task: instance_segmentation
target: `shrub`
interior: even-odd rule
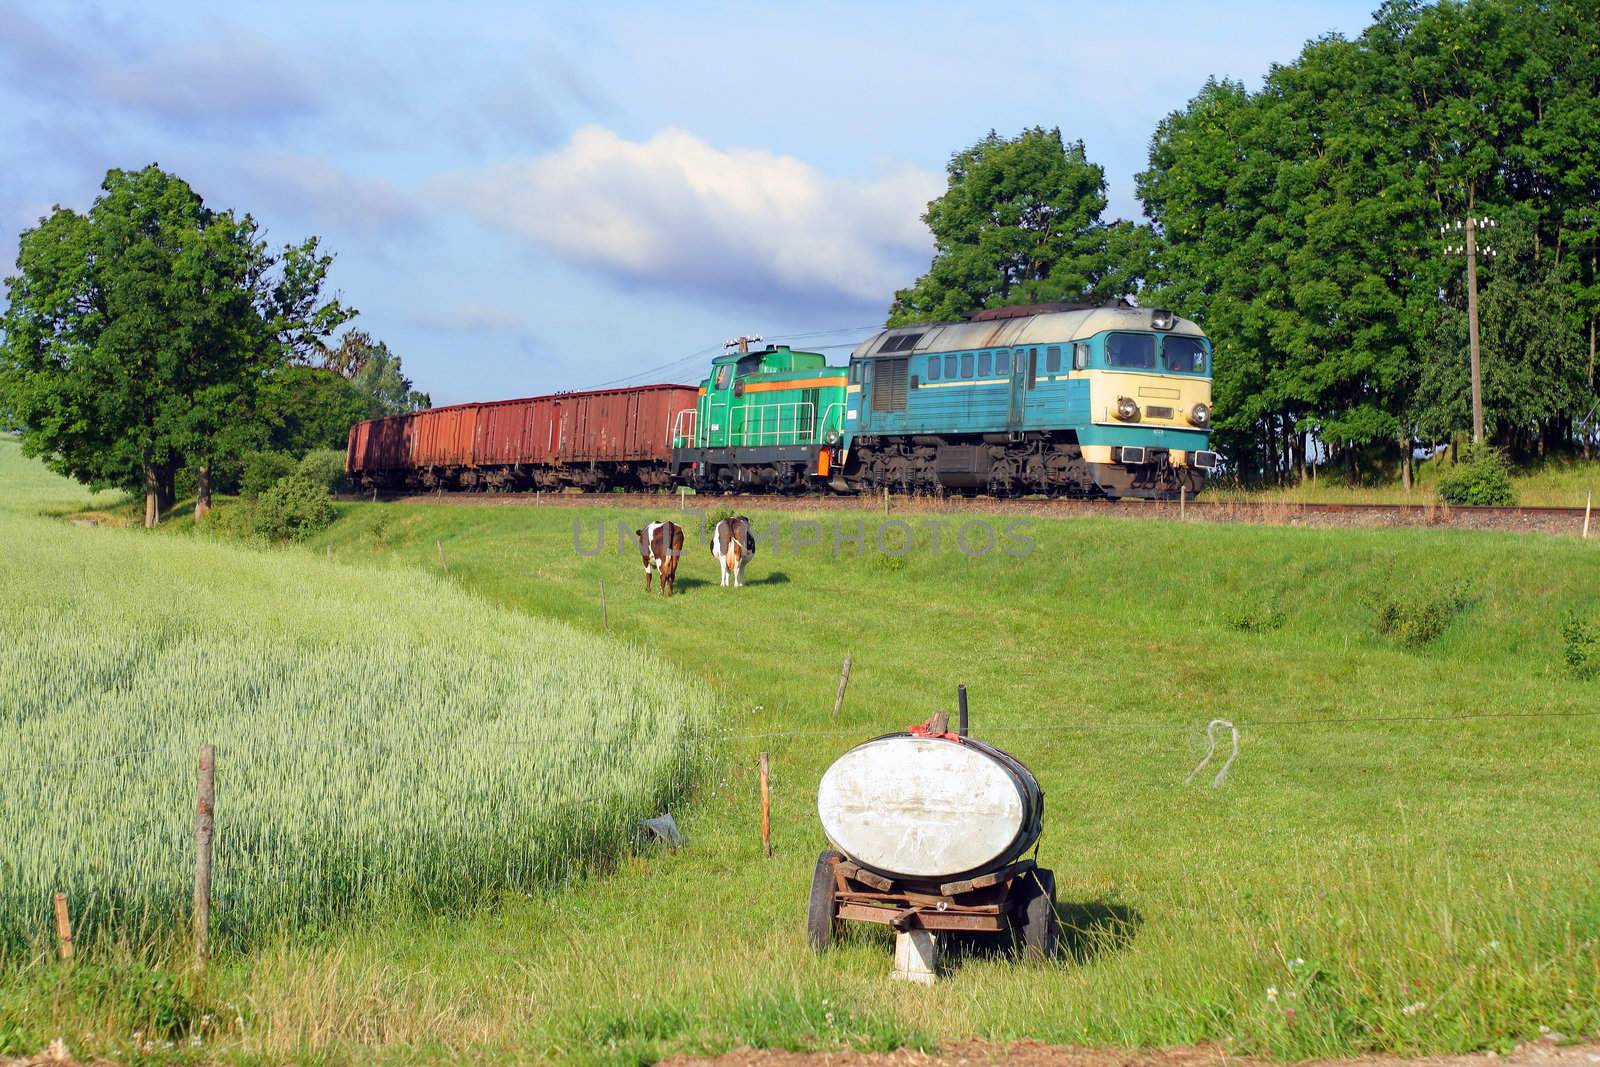
[[[1254,596],[1240,598],[1226,609],[1224,617],[1226,623],[1231,629],[1246,633],[1262,633],[1280,629],[1287,620],[1287,615],[1277,596]]]
[[[1587,680],[1600,676],[1600,628],[1573,614],[1563,621],[1562,632],[1565,642],[1564,656],[1569,669],[1578,678]]]
[[[323,485],[328,492],[334,493],[346,492],[349,488],[349,482],[345,472],[345,454],[339,450],[329,449],[316,449],[306,453],[298,463],[296,473],[307,477]]]
[[[258,501],[242,498],[224,502],[216,506],[208,516],[205,523],[196,527],[196,531],[210,539],[249,544],[255,547],[267,547],[268,539],[258,531]]]
[[[248,453],[244,458],[240,480],[240,494],[255,499],[265,493],[279,481],[296,472],[296,461],[289,454],[267,451]]]
[[[1420,647],[1433,641],[1470,602],[1471,586],[1469,581],[1462,579],[1445,589],[1411,590],[1387,588],[1369,603],[1377,616],[1376,624],[1379,632],[1410,647]]]
[[[60,1031],[51,1028],[48,1011],[39,1011],[39,1005],[67,1000],[82,1009],[91,1005],[112,1028],[123,1031],[136,1030],[154,1039],[177,1039],[204,1027],[208,1012],[187,990],[184,976],[112,952],[108,961],[80,959],[69,969],[28,967],[9,974],[7,987],[0,990],[0,1056],[27,1055],[45,1046]]]
[[[1464,460],[1443,476],[1438,485],[1438,496],[1446,503],[1455,505],[1494,506],[1514,505],[1517,501],[1517,495],[1512,483],[1509,466],[1502,452],[1492,448],[1479,446],[1469,450]]]
[[[301,541],[332,523],[337,513],[325,487],[303,474],[295,473],[281,479],[260,495],[255,507],[255,527],[260,534],[274,541]]]

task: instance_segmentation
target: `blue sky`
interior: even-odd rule
[[[671,364],[638,380],[696,381],[721,340],[745,331],[812,344],[848,344],[881,320],[894,292],[926,269],[932,245],[918,217],[943,186],[947,157],[993,128],[1009,134],[1031,125],[1058,126],[1107,169],[1112,216],[1140,217],[1132,185],[1156,123],[1215,75],[1257,85],[1272,63],[1291,61],[1306,40],[1328,33],[1359,34],[1377,0],[1171,0],[1163,3],[947,4],[313,4],[9,4],[0,8],[0,242],[9,274],[17,235],[57,203],[86,210],[107,168],[158,163],[188,180],[212,205],[252,212],[279,243],[318,233],[336,256],[334,287],[363,313],[355,324],[388,342],[436,404],[593,386]]]

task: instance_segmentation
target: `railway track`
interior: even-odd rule
[[[664,493],[442,493],[378,495],[375,499],[401,503],[504,507],[609,507],[658,512],[715,510],[816,512],[821,511],[877,511],[889,514],[1003,515],[1044,517],[1108,517],[1326,527],[1432,527],[1582,535],[1586,521],[1585,507],[1455,507],[1439,504],[1294,503],[1275,501],[1178,501],[971,498],[924,495],[854,496],[780,496],[745,494],[676,496]]]

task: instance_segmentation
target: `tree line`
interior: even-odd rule
[[[1471,426],[1466,281],[1458,224],[1468,217],[1496,220],[1479,238],[1493,249],[1478,260],[1484,417],[1490,442],[1525,457],[1594,443],[1596,432],[1596,325],[1600,312],[1600,8],[1590,0],[1387,0],[1358,38],[1316,38],[1292,62],[1272,68],[1259,89],[1215,79],[1158,125],[1136,186],[1147,221],[1105,221],[1105,173],[1056,130],[1030,129],[1011,139],[992,134],[951,158],[948,191],[928,207],[937,250],[929,273],[896,295],[889,322],[958,317],[988,306],[1068,299],[1094,302],[1127,294],[1198,320],[1215,342],[1216,441],[1242,477],[1272,481],[1304,476],[1309,460],[1333,461],[1357,476],[1373,463],[1397,464],[1407,479],[1414,450],[1457,437]]]
[[[25,453],[43,458],[53,470],[94,487],[123,489],[144,496],[147,526],[176,502],[180,484],[195,495],[197,517],[209,512],[213,490],[233,488],[247,455],[261,450],[300,455],[317,448],[341,448],[352,422],[430,405],[404,376],[399,357],[364,331],[349,330],[334,344],[330,339],[357,311],[325,292],[332,258],[314,237],[273,250],[252,216],[210,207],[184,181],[153,164],[139,171],[110,170],[87,214],[60,207],[21,235],[16,275],[6,278],[8,305],[0,319],[0,420],[20,432]]]

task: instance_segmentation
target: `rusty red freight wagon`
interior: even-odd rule
[[[539,488],[653,488],[670,484],[671,430],[678,413],[695,408],[697,387],[678,385],[651,385],[621,389],[599,390],[446,407],[365,422],[353,426],[348,439],[346,469],[362,488],[402,489]]]

